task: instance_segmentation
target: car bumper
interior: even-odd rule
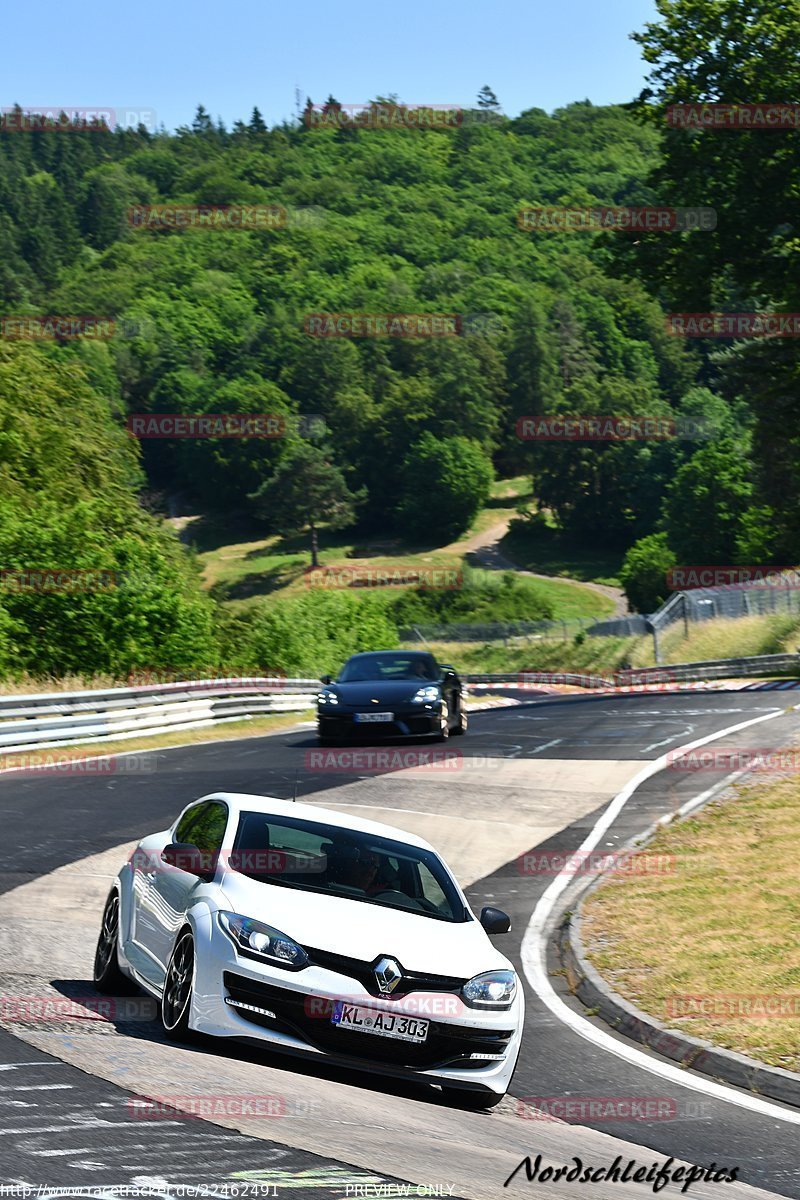
[[[196,975],[190,1024],[193,1029],[210,1035],[269,1044],[274,1049],[387,1076],[414,1079],[504,1095],[511,1080],[519,1050],[524,1014],[524,1001],[520,987],[510,1010],[492,1012],[468,1008],[455,993],[417,991],[394,1001],[374,997],[358,980],[314,963],[300,971],[289,971],[240,956],[229,939],[209,916],[203,922],[204,930],[197,930]],[[334,1001],[343,1000],[368,1007],[373,1012],[402,1013],[430,1021],[426,1041],[420,1044],[339,1027],[330,1020]]]
[[[393,720],[389,722],[359,722],[355,719],[359,709],[318,710],[317,726],[319,737],[335,740],[372,741],[377,739],[416,736],[438,735],[441,730],[441,705],[431,704],[391,709]]]

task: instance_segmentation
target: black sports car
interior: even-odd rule
[[[439,664],[431,653],[412,651],[380,651],[355,654],[348,659],[335,681],[328,676],[322,679],[323,687],[318,696],[318,735],[321,745],[349,739],[373,740],[376,735],[393,737],[430,735],[442,740],[453,734],[464,734],[468,725],[464,706],[462,683],[453,667]]]

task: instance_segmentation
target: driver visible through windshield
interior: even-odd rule
[[[461,923],[471,919],[447,870],[433,852],[398,841],[332,825],[250,811],[242,813],[229,863],[231,868],[267,884],[332,895],[409,912],[439,920]]]

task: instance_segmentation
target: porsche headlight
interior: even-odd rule
[[[417,703],[430,703],[438,701],[440,697],[439,687],[431,685],[420,688],[411,700]]]
[[[501,1009],[509,1008],[515,996],[517,982],[515,972],[508,970],[494,970],[474,977],[462,988],[462,995],[466,1003],[472,1007]]]
[[[285,934],[259,921],[226,911],[218,911],[218,918],[220,926],[233,942],[237,949],[284,967],[298,969],[308,964],[308,957],[304,949]]]
[[[340,702],[338,696],[335,692],[329,691],[318,692],[317,700],[320,705],[336,705]]]

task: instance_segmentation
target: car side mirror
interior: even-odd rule
[[[215,870],[209,860],[209,856],[201,851],[197,846],[187,843],[171,843],[164,848],[161,856],[164,863],[178,870],[206,879],[212,878]]]
[[[321,683],[328,685],[332,684],[332,679],[330,675],[326,675],[321,678]]]
[[[488,935],[495,935],[508,933],[511,929],[511,918],[503,911],[497,908],[486,906],[481,910],[480,919],[480,923]]]

